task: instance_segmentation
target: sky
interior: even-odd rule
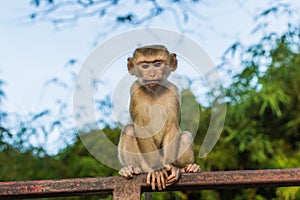
[[[9,0],[5,0],[0,2],[0,79],[5,81],[4,91],[6,96],[3,106],[6,111],[13,113],[26,114],[30,112],[39,112],[46,108],[53,110],[57,109],[56,99],[66,99],[67,102],[72,103],[72,95],[73,87],[70,75],[71,73],[76,74],[80,69],[85,60],[91,53],[96,48],[95,43],[100,44],[104,41],[125,31],[132,30],[135,28],[143,28],[143,26],[133,27],[119,27],[106,34],[99,37],[99,22],[95,19],[83,19],[69,26],[59,29],[55,28],[52,23],[46,20],[38,22],[30,22],[29,15],[34,11],[34,7],[30,6],[29,1]],[[198,12],[195,16],[190,18],[188,23],[183,25],[187,31],[182,33],[191,38],[201,46],[212,59],[214,63],[218,63],[223,52],[232,44],[237,40],[247,44],[257,41],[258,36],[250,33],[258,23],[253,19],[260,12],[269,7],[276,1],[247,0],[249,1],[233,0],[222,1],[212,0],[205,0],[195,6],[194,10]],[[182,31],[173,21],[173,14],[167,13],[162,15],[162,17],[153,19],[146,27],[164,28],[176,31]],[[45,83],[55,77],[70,83],[67,94],[65,89],[55,86],[51,86],[45,87]],[[55,135],[47,146],[55,152],[53,147],[60,135]],[[73,67],[67,64],[70,59],[76,59],[77,63]],[[291,1],[282,1],[283,2],[292,2],[299,8],[299,1]],[[126,71],[126,60],[120,70]],[[232,69],[238,71],[238,67]],[[143,9],[143,4],[139,6]],[[121,7],[126,10],[126,6]],[[108,88],[110,84],[108,79]]]
[[[82,21],[78,23],[73,27],[68,27],[57,31],[50,22],[45,22],[29,23],[25,21],[33,10],[33,7],[29,6],[29,1],[1,1],[0,13],[1,11],[0,24],[0,53],[1,57],[0,66],[0,77],[6,81],[6,92],[7,98],[6,105],[9,110],[27,113],[30,110],[36,110],[43,106],[40,100],[41,91],[43,90],[45,81],[54,77],[65,77],[67,72],[64,67],[68,60],[74,58],[82,64],[94,48],[93,44],[98,30],[92,26],[96,23]],[[249,33],[254,26],[252,17],[255,13],[248,13],[253,11],[246,10],[236,11],[242,9],[234,1],[230,1],[231,5],[224,4],[208,6],[211,11],[207,14],[212,24],[207,26],[217,31],[208,31],[206,26],[203,30],[189,36],[198,41],[213,59],[217,60],[225,49],[235,40],[249,34]],[[154,27],[160,27],[160,24],[154,22]],[[122,32],[117,30],[112,35]],[[176,31],[177,27],[169,28]],[[222,37],[220,34],[227,35]],[[234,17],[239,15],[243,17]],[[109,39],[109,36],[103,39]],[[248,27],[244,26],[248,23]],[[229,33],[226,29],[230,29]]]

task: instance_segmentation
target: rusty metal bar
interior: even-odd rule
[[[142,174],[137,176],[130,180],[127,180],[122,177],[108,177],[86,178],[82,178],[55,180],[22,181],[8,182],[0,182],[0,199],[31,198],[50,197],[87,195],[94,194],[104,194],[102,195],[112,194],[114,199],[140,199],[141,192],[148,192],[152,190],[146,183],[146,175]],[[295,169],[267,170],[254,170],[232,171],[223,171],[205,172],[194,174],[183,174],[179,182],[167,188],[168,191],[185,190],[221,189],[233,188],[262,187],[300,186],[300,168]]]
[[[181,180],[176,184],[170,188],[172,191],[176,190],[180,190],[184,189],[189,190],[217,189],[232,189],[249,188],[272,187],[295,186],[300,186],[300,168],[295,169],[267,170],[253,170],[231,171],[224,171],[204,172],[196,175],[190,174],[182,176]]]

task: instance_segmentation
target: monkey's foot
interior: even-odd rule
[[[123,176],[128,179],[133,178],[134,173],[135,174],[139,174],[141,173],[141,169],[138,167],[136,167],[132,165],[127,165],[129,166],[126,166],[120,169],[119,172],[120,175]]]
[[[185,167],[181,169],[181,172],[186,173],[196,173],[201,172],[201,169],[199,165],[194,163],[195,164],[189,164]]]

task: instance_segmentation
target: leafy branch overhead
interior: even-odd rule
[[[44,20],[52,22],[54,25],[59,26],[70,23],[74,23],[81,19],[87,18],[91,18],[103,21],[114,21],[114,23],[110,23],[112,27],[123,24],[124,25],[130,25],[134,26],[141,25],[145,25],[154,18],[158,17],[167,12],[171,13],[171,14],[179,26],[183,23],[189,20],[190,15],[196,15],[197,11],[193,9],[194,4],[198,3],[200,0],[188,0],[190,1],[174,0],[161,2],[156,0],[142,1],[130,1],[108,0],[67,0],[63,1],[47,0],[32,0],[31,4],[36,10],[29,15],[32,20]],[[165,21],[170,21],[170,19],[166,19]]]

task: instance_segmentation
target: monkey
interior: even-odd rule
[[[137,80],[132,85],[130,91],[130,102],[129,109],[131,120],[129,124],[123,127],[120,137],[118,147],[118,157],[122,167],[119,171],[119,174],[129,179],[138,174],[143,173],[147,173],[147,182],[153,190],[162,190],[178,181],[182,172],[193,173],[200,172],[200,166],[194,163],[193,142],[193,138],[191,133],[187,131],[181,131],[179,126],[180,110],[180,97],[178,88],[172,83],[167,80],[169,74],[177,69],[177,59],[175,53],[170,53],[166,47],[162,45],[151,45],[137,48],[134,52],[132,57],[127,58],[127,67],[130,74],[136,76]]]

